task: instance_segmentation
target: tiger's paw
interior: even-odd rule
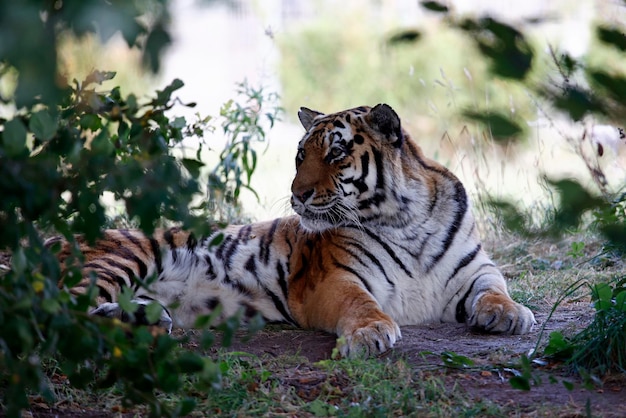
[[[385,352],[390,349],[401,337],[401,331],[397,324],[391,319],[381,319],[369,323],[365,326],[356,329],[352,332],[344,333],[339,337],[337,347],[342,357],[365,357],[375,356]]]
[[[490,333],[523,334],[528,333],[536,323],[533,313],[526,307],[512,300],[509,296],[501,294],[487,293],[480,298],[476,304],[474,311],[468,322],[470,326],[483,330]]]
[[[130,323],[136,325],[154,325],[160,328],[167,333],[171,333],[173,321],[167,309],[163,308],[159,318],[156,322],[149,321],[147,316],[146,307],[152,302],[145,300],[134,300],[133,302],[138,305],[137,309],[132,315],[123,310],[119,304],[110,302],[104,303],[89,311],[89,315],[96,315],[114,319],[114,318],[126,323]]]

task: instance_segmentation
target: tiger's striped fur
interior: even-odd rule
[[[259,312],[265,319],[328,331],[346,338],[340,350],[344,356],[356,353],[375,354],[389,349],[401,337],[400,326],[434,321],[461,322],[490,332],[522,334],[528,332],[536,321],[530,310],[509,298],[504,278],[489,257],[483,252],[464,186],[448,169],[425,157],[419,147],[402,128],[398,115],[383,103],[372,108],[361,107],[327,115],[304,108],[298,113],[306,132],[298,147],[291,202],[297,215],[249,225],[225,227],[221,244],[211,247],[212,236],[199,240],[179,229],[160,231],[150,238],[137,231],[111,230],[92,248],[81,245],[85,258],[85,272],[95,271],[100,292],[94,314],[121,317],[122,313],[116,302],[122,284],[134,288],[137,302],[143,304],[155,299],[166,308],[158,324],[169,330],[173,326],[192,327],[198,315],[210,313],[221,303],[222,319],[242,309],[246,318]],[[136,283],[152,274],[159,275],[148,291]],[[90,283],[88,273],[74,291],[83,293]],[[69,248],[63,249],[61,259],[69,254]]]

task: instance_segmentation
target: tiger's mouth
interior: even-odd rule
[[[313,220],[325,220],[329,222],[333,222],[330,215],[330,208],[318,209],[312,209],[303,205],[292,205],[295,212],[303,218]]]
[[[334,229],[340,225],[334,221],[336,220],[324,213],[315,213],[307,210],[302,213],[299,213],[300,217],[300,223],[302,227],[306,230],[313,232],[323,232],[330,229]]]
[[[301,225],[306,229],[313,231],[320,232],[354,223],[359,223],[359,215],[350,210],[338,200],[334,201],[321,207],[311,207],[311,206],[297,203],[292,205],[294,210],[301,218]]]

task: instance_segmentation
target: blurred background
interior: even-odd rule
[[[467,35],[451,29],[441,16],[422,8],[417,0],[212,0],[178,0],[171,3],[171,45],[163,57],[161,71],[155,76],[141,70],[139,52],[128,49],[120,35],[101,46],[94,36],[65,39],[61,57],[67,75],[80,79],[94,69],[118,71],[114,81],[125,93],[133,92],[140,97],[179,78],[186,84],[177,94],[183,102],[197,102],[195,109],[175,108],[171,111],[191,119],[197,116],[219,115],[221,106],[234,97],[237,83],[244,82],[278,94],[284,111],[281,121],[269,131],[266,143],[255,144],[261,156],[252,183],[260,199],[245,191],[240,195],[244,210],[251,219],[265,219],[289,214],[289,189],[294,170],[295,147],[304,132],[297,122],[297,108],[304,106],[328,113],[365,104],[388,103],[398,112],[406,128],[427,155],[447,166],[465,182],[479,209],[484,195],[506,198],[540,213],[542,204],[552,198],[541,176],[556,178],[573,177],[585,184],[592,183],[576,141],[594,124],[618,125],[624,121],[582,121],[574,125],[555,113],[525,89],[489,75],[487,65]],[[621,54],[599,47],[592,26],[595,22],[625,23],[624,3],[607,0],[534,0],[518,1],[459,0],[446,2],[456,17],[490,15],[516,26],[526,34],[536,50],[534,70],[528,77],[529,82],[542,83],[559,74],[551,58],[555,50],[609,71],[622,74],[626,66]],[[502,109],[524,129],[514,141],[495,141],[484,128],[461,117],[465,109],[485,110]],[[611,187],[620,188],[626,181],[626,152],[623,140],[608,144],[602,157],[594,154],[605,171]],[[219,152],[223,143],[217,128],[207,144]],[[217,152],[202,155],[209,163],[218,159]],[[192,140],[186,145],[193,151]]]

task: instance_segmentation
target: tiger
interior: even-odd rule
[[[180,228],[161,229],[149,236],[135,229],[106,230],[93,246],[78,240],[84,259],[81,281],[70,290],[77,295],[87,292],[95,274],[98,293],[90,314],[141,324],[146,323],[145,307],[156,300],[163,308],[156,325],[169,333],[174,328],[193,328],[199,315],[215,314],[216,324],[238,314],[245,321],[259,314],[266,322],[286,323],[298,327],[325,331],[338,337],[338,349],[342,357],[377,356],[390,350],[401,338],[401,327],[436,322],[462,323],[487,333],[526,334],[537,323],[531,310],[510,298],[504,277],[483,249],[466,190],[459,179],[442,165],[427,157],[402,126],[398,114],[386,103],[372,107],[362,106],[326,115],[302,106],[297,114],[305,132],[298,145],[295,160],[296,173],[291,185],[290,203],[295,214],[272,220],[242,225],[229,225],[201,239]],[[134,290],[133,300],[140,308],[130,316],[119,305],[119,294],[125,286]],[[61,262],[72,254],[68,243],[58,253]],[[140,284],[149,277],[156,277],[149,287]]]

